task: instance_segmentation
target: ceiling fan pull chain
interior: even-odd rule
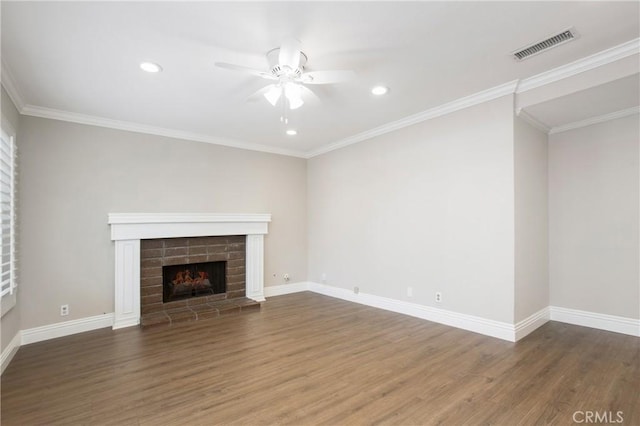
[[[286,125],[287,123],[288,125],[287,109],[288,99],[284,96],[283,95],[282,104],[282,111],[280,119],[280,121]]]

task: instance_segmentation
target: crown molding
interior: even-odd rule
[[[519,94],[589,70],[597,68],[627,57],[640,53],[640,37],[570,63],[525,79],[517,80],[480,92],[404,118],[326,145],[320,148],[307,153],[306,158],[310,158],[372,138],[392,131],[447,114],[512,93]],[[518,110],[516,114],[532,125],[547,134],[570,129],[558,130],[577,123],[572,123],[554,129],[550,128],[522,110]],[[605,118],[599,122],[620,117],[616,116],[612,118]],[[588,121],[586,125],[595,124]]]
[[[554,134],[576,129],[588,126],[605,122],[616,119],[625,117],[636,114],[640,114],[640,106],[634,107],[614,112],[594,117],[554,127],[550,128],[549,134]]]
[[[269,153],[302,158],[306,155],[302,151],[290,150],[286,149],[216,137],[190,132],[153,126],[83,114],[49,108],[30,105],[25,105],[20,112],[24,115],[70,122],[127,131],[161,136],[173,138],[207,143],[235,148]]]
[[[8,66],[3,57],[1,62],[0,77],[0,82],[7,92],[10,98],[13,102],[18,112],[21,112],[25,104],[22,96],[16,85]]]
[[[287,149],[184,131],[110,119],[26,104],[16,86],[6,63],[2,60],[2,74],[1,83],[21,114],[26,115],[114,129],[207,143],[235,148],[308,159],[418,123],[442,116],[510,94],[519,94],[616,61],[640,53],[640,37],[581,59],[525,79],[512,81],[429,109],[400,119],[349,137],[326,144],[314,150],[306,151]],[[538,129],[551,134],[586,126],[637,113],[637,108],[610,114],[560,126],[551,129],[522,110],[515,111],[517,115]]]
[[[524,121],[531,125],[535,128],[543,132],[548,134],[550,131],[550,127],[545,124],[524,110],[525,109],[519,108],[521,109],[516,110],[516,115]]]
[[[442,116],[514,93],[518,83],[518,79],[510,82],[458,99],[424,111],[386,124],[341,140],[328,144],[318,149],[308,152],[306,158],[310,158],[338,149],[415,124]]]
[[[621,59],[640,53],[640,38],[635,39],[586,57],[528,78],[522,79],[517,88],[516,93],[522,93],[542,86],[547,85],[568,77],[603,66]]]

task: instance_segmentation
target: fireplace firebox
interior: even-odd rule
[[[163,303],[204,296],[210,296],[216,294],[226,293],[226,261],[215,261],[213,262],[207,262],[165,266],[162,267],[163,285]]]

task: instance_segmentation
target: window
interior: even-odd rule
[[[15,304],[16,276],[16,206],[15,202],[16,186],[16,153],[15,136],[11,135],[4,130],[9,127],[5,126],[1,129],[0,152],[0,228],[1,232],[0,243],[0,275],[2,306],[2,315]]]

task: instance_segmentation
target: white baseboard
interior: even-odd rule
[[[21,344],[21,331],[18,331],[11,341],[5,348],[2,352],[0,359],[0,374],[2,374],[11,361],[18,350]]]
[[[113,330],[130,327],[140,325],[140,317],[136,317],[129,315],[122,315],[120,319],[116,320],[114,314],[114,320],[112,326]]]
[[[521,321],[515,324],[515,341],[518,341],[525,337],[532,332],[546,323],[550,320],[550,316],[549,307],[546,307],[533,314]]]
[[[105,314],[74,320],[23,330],[21,333],[22,335],[21,344],[24,345],[65,336],[102,328],[112,327],[114,322],[114,313]]]
[[[264,287],[264,293],[265,297],[271,297],[300,292],[309,290],[309,282],[297,282],[288,284],[273,286],[268,286]]]
[[[625,334],[633,336],[640,337],[640,320],[636,319],[597,313],[566,308],[550,306],[550,319],[554,321],[593,328]]]
[[[465,314],[364,293],[355,294],[350,290],[313,282],[300,282],[284,285],[265,287],[265,295],[269,297],[305,291],[309,291],[369,306],[392,311],[467,330],[513,342],[520,340],[549,321],[556,321],[640,337],[640,320],[572,309],[550,306],[542,309],[514,325]]]
[[[363,293],[356,294],[349,290],[311,282],[309,286],[310,291],[337,298],[399,313],[458,328],[513,342],[516,338],[514,325],[507,323],[441,309]]]
[[[537,312],[513,326],[510,324],[473,316],[398,300],[362,293],[356,295],[349,290],[312,282],[299,282],[285,285],[265,287],[265,295],[269,297],[305,291],[310,291],[336,298],[404,314],[451,326],[511,341],[518,341],[549,321],[549,308],[545,308]]]

